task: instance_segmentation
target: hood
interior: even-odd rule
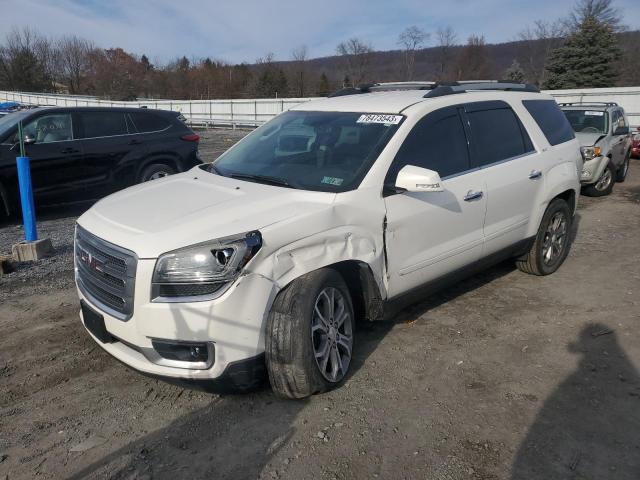
[[[313,192],[260,184],[232,179],[203,171],[196,167],[188,172],[134,186],[107,197],[97,203],[78,219],[78,224],[98,237],[135,252],[139,258],[155,258],[165,252],[207,241],[259,229],[315,209],[327,208],[333,201],[336,194],[321,192]]]
[[[580,146],[594,146],[601,138],[607,136],[600,133],[590,133],[576,132],[575,135],[579,142],[580,142]]]

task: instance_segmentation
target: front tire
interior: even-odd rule
[[[585,187],[583,191],[585,195],[593,197],[597,197],[609,195],[612,191],[614,185],[615,173],[610,162],[603,172],[601,176],[596,182]]]
[[[630,158],[630,150],[625,156],[623,163],[619,168],[616,174],[616,182],[620,183],[624,182],[627,176],[629,168]]]
[[[305,275],[295,280],[278,294],[267,320],[266,339],[266,363],[272,389],[280,397],[298,399],[329,390],[342,384],[348,373],[351,362],[354,343],[355,321],[352,302],[347,286],[338,272],[329,268],[323,268]]]
[[[139,182],[141,183],[172,175],[176,173],[174,168],[166,164],[151,164],[143,169],[141,173],[139,178]]]
[[[544,214],[533,244],[528,253],[517,259],[516,264],[518,269],[526,273],[540,276],[554,273],[562,264],[568,255],[570,246],[570,236],[572,221],[571,209],[565,200],[557,198],[551,202]]]

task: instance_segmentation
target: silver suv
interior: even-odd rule
[[[583,187],[583,193],[589,196],[602,196],[610,194],[615,182],[623,182],[627,175],[631,150],[631,139],[628,121],[623,108],[614,103],[561,103],[560,105],[576,134],[581,146],[584,163],[581,175],[581,183]]]

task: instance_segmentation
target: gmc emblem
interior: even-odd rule
[[[94,257],[88,252],[80,248],[80,260],[84,265],[90,269],[95,271],[102,272],[101,263]]]

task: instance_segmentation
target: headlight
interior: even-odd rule
[[[596,146],[586,146],[580,148],[582,156],[585,161],[591,160],[601,155],[601,148]]]
[[[153,301],[199,301],[211,299],[218,295],[237,278],[244,267],[258,251],[263,243],[259,232],[255,231],[239,236],[229,237],[188,247],[161,255],[157,260],[153,276],[151,297]]]

